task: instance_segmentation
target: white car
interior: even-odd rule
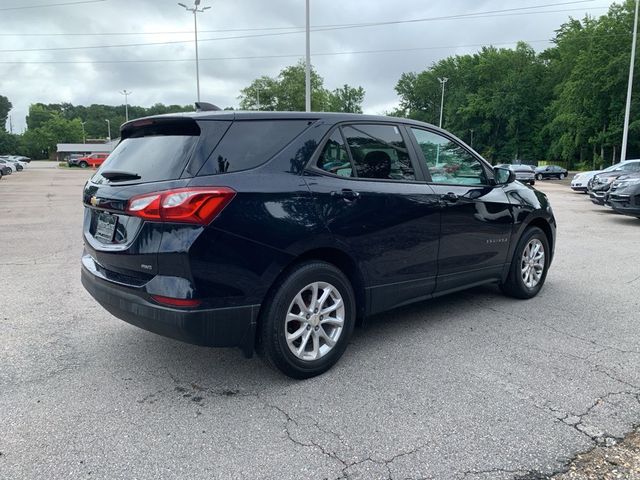
[[[575,175],[572,180],[571,185],[572,190],[579,192],[587,192],[589,181],[595,176],[601,173],[617,171],[623,172],[629,170],[634,170],[635,164],[639,163],[640,160],[627,160],[627,161],[615,164],[603,170],[590,171],[586,172],[582,172]]]
[[[0,164],[2,164],[11,168],[12,173],[15,173],[18,169],[17,165],[15,163],[4,158],[0,158]]]

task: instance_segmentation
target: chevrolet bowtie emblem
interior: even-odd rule
[[[91,205],[95,207],[96,206],[100,203],[99,199],[95,196],[92,196],[90,200]]]

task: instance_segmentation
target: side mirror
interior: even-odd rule
[[[507,168],[495,167],[494,170],[494,176],[496,185],[504,185],[512,183],[516,180],[516,176],[515,172]]]

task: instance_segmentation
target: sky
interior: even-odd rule
[[[149,106],[155,103],[188,105],[196,100],[195,54],[192,15],[172,0],[0,0],[0,94],[8,97],[14,107],[11,113],[14,134],[24,131],[29,105],[35,102],[124,105],[123,89],[130,91],[129,104]],[[310,0],[312,63],[324,80],[326,88],[333,89],[346,83],[366,89],[364,113],[380,114],[393,108],[399,102],[394,88],[402,72],[421,71],[449,55],[473,53],[483,45],[511,47],[519,40],[528,41],[538,52],[548,47],[555,30],[570,17],[597,16],[605,14],[612,0],[399,0]],[[237,107],[239,91],[261,75],[276,76],[281,69],[305,57],[305,0],[202,0],[201,6],[212,7],[198,16],[201,99],[225,107]],[[364,26],[382,22],[404,22]],[[194,0],[182,0],[190,6]]]

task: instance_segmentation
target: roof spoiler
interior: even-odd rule
[[[195,102],[196,111],[198,112],[205,111],[218,111],[222,110],[221,108],[213,104],[205,102]]]

